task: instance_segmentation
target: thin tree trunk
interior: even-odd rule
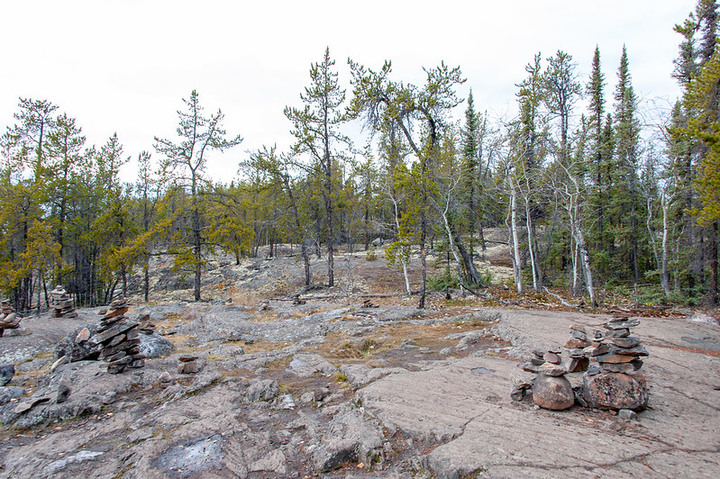
[[[668,219],[668,213],[669,207],[666,196],[663,192],[661,203],[662,203],[663,219],[662,253],[661,266],[661,283],[666,297],[670,296],[670,285],[668,269],[668,238],[669,234]]]
[[[540,276],[539,269],[539,265],[537,264],[535,247],[534,228],[532,222],[532,217],[529,204],[529,200],[526,196],[524,200],[526,219],[526,226],[528,238],[528,249],[530,258],[533,281],[533,288],[535,292],[539,292],[541,286],[539,276]]]
[[[579,224],[576,224],[576,232],[582,267],[584,272],[586,287],[592,307],[597,307],[597,303],[595,295],[589,256],[588,249],[581,229]]]
[[[520,253],[517,220],[517,204],[516,191],[513,185],[511,192],[511,200],[510,209],[511,221],[510,232],[512,237],[513,249],[512,260],[514,273],[514,277],[518,294],[523,294],[523,289],[520,265],[521,258]]]
[[[408,274],[407,263],[405,259],[404,251],[401,251],[400,257],[404,280],[405,282],[405,290],[409,297],[411,294],[410,283]],[[400,231],[399,218],[399,211],[397,202],[395,198],[392,193],[389,195],[393,205],[393,218],[394,220],[393,225],[395,229],[395,235]]]

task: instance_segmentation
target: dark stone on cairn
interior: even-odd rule
[[[566,369],[568,373],[581,372],[587,370],[590,362],[589,358],[585,357],[570,357],[566,365]]]

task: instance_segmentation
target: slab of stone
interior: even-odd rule
[[[565,342],[564,347],[568,349],[581,349],[590,346],[591,343],[586,339],[580,339],[572,337]]]
[[[639,356],[648,356],[649,354],[645,347],[641,344],[629,348],[623,347],[611,346],[611,353],[622,355]]]
[[[594,358],[600,363],[627,363],[633,361],[637,357],[630,355],[619,354],[612,352],[607,353],[599,355]]]
[[[567,371],[562,365],[549,363],[546,363],[539,367],[539,372],[544,375],[552,377],[558,377],[564,375]]]
[[[612,338],[611,342],[614,345],[623,348],[631,348],[636,346],[640,344],[641,342],[640,338],[633,336],[629,336],[622,338]]]
[[[301,353],[295,354],[289,365],[288,369],[300,377],[310,377],[317,373],[327,376],[331,376],[337,372],[337,368],[321,355],[314,353]]]
[[[558,354],[557,353],[548,351],[548,352],[544,354],[543,358],[547,363],[556,364],[560,364],[561,360]]]

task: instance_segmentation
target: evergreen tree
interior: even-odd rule
[[[285,107],[285,115],[293,124],[292,133],[296,140],[293,150],[297,155],[308,154],[312,162],[311,168],[318,174],[325,211],[326,237],[328,256],[328,287],[334,286],[334,248],[335,234],[334,213],[336,197],[335,174],[339,161],[345,157],[342,148],[349,146],[349,140],[340,130],[340,126],[345,123],[347,118],[343,105],[345,98],[345,91],[340,88],[337,73],[333,71],[334,62],[331,58],[327,47],[322,61],[314,64],[310,68],[311,86],[305,88],[305,93],[300,95],[304,105],[303,109]]]
[[[616,230],[615,237],[621,239],[620,244],[629,246],[619,252],[622,260],[616,267],[620,267],[624,264],[630,264],[635,287],[640,283],[640,253],[639,218],[643,216],[640,211],[641,207],[638,186],[639,152],[639,123],[637,119],[637,100],[632,86],[626,47],[623,48],[618,74],[618,82],[615,94],[615,160],[611,179],[610,194],[612,213],[612,223]]]
[[[179,142],[155,137],[155,149],[164,156],[162,171],[173,184],[187,188],[190,195],[188,236],[185,240],[189,249],[185,254],[177,256],[177,260],[190,266],[194,272],[194,299],[197,301],[201,299],[200,287],[202,270],[204,262],[202,251],[204,243],[201,207],[201,195],[207,185],[205,173],[208,159],[206,155],[210,150],[224,151],[241,143],[242,139],[239,135],[230,139],[226,138],[226,131],[221,127],[224,116],[220,109],[208,117],[204,116],[198,93],[194,89],[188,100],[183,99],[187,111],[178,111],[179,122],[177,130]]]

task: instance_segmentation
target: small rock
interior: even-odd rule
[[[530,363],[523,363],[518,365],[518,367],[520,367],[525,371],[533,373],[539,373],[540,370],[538,365],[537,365]]]
[[[613,352],[608,352],[610,353],[602,354],[595,357],[599,363],[627,363],[635,360],[635,356],[618,354]]]
[[[14,364],[4,364],[0,366],[0,386],[5,386],[11,381],[14,376],[15,372],[15,368]]]
[[[544,354],[543,358],[547,363],[556,364],[560,364],[561,361],[559,355],[554,352],[548,351],[548,352]]]
[[[567,372],[571,373],[584,371],[588,369],[590,362],[588,358],[584,357],[571,357],[567,362],[565,367]]]
[[[623,418],[621,419],[631,420],[636,419],[638,418],[638,414],[634,411],[630,409],[622,409],[618,411],[618,417]]]
[[[565,368],[558,364],[553,364],[548,362],[539,367],[540,373],[549,376],[554,377],[558,377],[563,375],[567,372]]]
[[[195,361],[185,362],[180,362],[178,366],[178,372],[181,374],[195,374],[199,372],[202,368],[201,364],[196,360]]]
[[[581,349],[590,346],[590,342],[586,339],[579,339],[571,337],[565,343],[564,347],[568,349]]]
[[[631,348],[619,347],[611,347],[611,352],[621,355],[638,356],[648,356],[649,354],[643,345],[639,344]]]
[[[75,339],[75,341],[79,343],[80,342],[87,341],[90,337],[90,330],[86,327],[85,327],[78,333]]]
[[[606,343],[602,343],[589,350],[590,356],[595,357],[602,354],[608,353],[610,350],[610,346]]]
[[[608,331],[605,333],[605,337],[608,338],[621,338],[626,337],[630,335],[630,331],[627,327],[622,329],[616,329]]]
[[[612,338],[611,343],[621,348],[631,348],[639,345],[641,341],[640,338],[632,336],[621,338]]]
[[[64,382],[60,382],[57,392],[56,399],[56,403],[60,404],[66,401],[70,395],[72,390],[71,387]]]
[[[246,392],[246,398],[247,402],[265,401],[269,401],[275,398],[279,393],[279,385],[276,380],[264,379],[259,379],[252,381]]]
[[[158,380],[162,383],[168,383],[172,381],[172,377],[169,372],[166,371],[159,375]]]

